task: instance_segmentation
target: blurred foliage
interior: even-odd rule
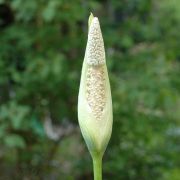
[[[47,137],[44,127],[44,123],[47,113],[50,113],[54,124],[61,125],[65,119],[77,125],[77,98],[80,74],[87,38],[87,21],[90,11],[100,18],[106,49],[107,62],[111,81],[114,112],[114,122],[112,138],[104,159],[104,180],[115,180],[119,179],[134,180],[180,180],[180,174],[180,110],[180,50],[180,0],[165,0],[161,1],[151,0],[115,0],[103,1],[93,0],[89,1],[77,0],[32,0],[28,1],[18,0],[0,0],[0,126],[0,176],[2,180],[15,179],[64,179],[92,179],[91,161],[84,146],[84,142],[78,133],[68,138],[64,137],[61,141],[55,142]]]

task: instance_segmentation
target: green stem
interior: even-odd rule
[[[102,156],[100,155],[94,155],[93,158],[93,166],[94,176],[94,180],[102,180]]]

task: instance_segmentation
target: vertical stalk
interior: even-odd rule
[[[93,157],[92,155],[93,161],[93,166],[94,176],[94,180],[102,180],[102,156],[100,155],[94,155]]]

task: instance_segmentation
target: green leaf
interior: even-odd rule
[[[33,129],[33,130],[36,134],[37,135],[43,137],[45,134],[43,126],[39,119],[36,118],[38,117],[32,116],[31,122],[31,126]]]
[[[50,1],[46,8],[44,10],[42,14],[43,17],[46,22],[51,22],[49,21],[53,20],[54,17],[56,12],[57,2],[55,1]]]
[[[24,148],[26,145],[24,140],[21,136],[14,134],[10,135],[9,135],[5,137],[4,142],[8,147],[11,147],[14,148],[12,147],[17,148]]]

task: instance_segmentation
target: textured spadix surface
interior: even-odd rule
[[[102,36],[99,22],[97,17],[93,18],[91,23],[90,26],[88,36],[87,51],[87,62],[89,65],[93,65],[95,66],[106,63],[105,62],[105,57],[104,44]]]
[[[106,65],[105,56],[104,44],[101,32],[99,21],[97,17],[92,17],[91,15],[91,20],[89,26],[88,39],[86,49],[85,56],[82,69],[80,87],[79,91],[78,104],[78,117],[81,130],[84,138],[89,149],[91,153],[104,153],[110,137],[112,129],[112,104],[110,87],[107,69]]]

